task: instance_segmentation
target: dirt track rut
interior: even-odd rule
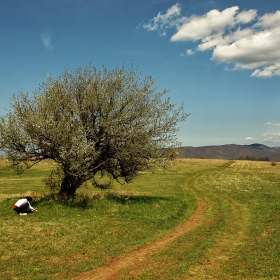
[[[193,215],[185,222],[181,224],[175,228],[166,236],[160,239],[133,250],[126,255],[120,258],[116,258],[111,260],[107,266],[100,267],[91,271],[82,274],[75,278],[75,280],[103,280],[116,279],[122,270],[126,268],[131,268],[138,264],[147,260],[150,254],[157,251],[161,249],[172,242],[185,233],[190,232],[202,223],[202,214],[204,210],[205,206],[204,202],[199,198],[197,208]]]

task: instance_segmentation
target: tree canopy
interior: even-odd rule
[[[95,179],[97,175],[107,176],[113,180],[123,179],[128,183],[139,171],[147,169],[151,159],[165,157],[169,150],[178,147],[176,134],[178,130],[177,124],[187,118],[188,114],[184,113],[183,105],[178,107],[170,103],[170,99],[165,97],[167,91],[158,92],[155,81],[151,76],[141,79],[139,72],[133,69],[117,68],[109,71],[104,67],[100,70],[90,64],[83,68],[79,67],[74,72],[66,68],[61,76],[54,79],[50,76],[31,94],[21,92],[12,96],[9,110],[6,115],[1,117],[0,128],[0,147],[11,164],[18,172],[22,172],[42,160],[50,159],[57,163],[57,167],[46,181],[47,185],[58,190],[61,195],[74,196],[76,191],[84,182],[91,180],[95,186],[107,187],[103,184],[99,184]]]

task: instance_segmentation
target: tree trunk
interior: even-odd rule
[[[61,186],[59,191],[59,195],[63,197],[70,198],[74,198],[76,193],[77,188],[78,188],[83,184],[84,180],[80,177],[72,175],[66,174],[62,181]]]

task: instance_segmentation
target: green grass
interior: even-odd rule
[[[119,279],[280,279],[280,228],[279,224],[280,212],[280,204],[279,200],[280,190],[279,180],[280,170],[278,165],[273,167],[270,163],[237,161],[233,162],[220,162],[220,167],[216,166],[214,161],[208,160],[201,161],[197,160],[195,164],[200,164],[201,169],[194,170],[195,176],[186,175],[185,191],[191,194],[195,194],[207,203],[207,207],[204,213],[204,223],[195,230],[186,234],[162,250],[153,255],[146,266],[135,271],[128,271]],[[185,161],[186,169],[190,167],[194,160]]]
[[[195,199],[184,195],[183,190],[178,185],[182,184],[183,178],[168,175],[163,182],[162,175],[141,175],[132,185],[118,186],[113,191],[105,192],[86,186],[79,191],[76,201],[52,201],[47,194],[42,182],[48,171],[48,165],[44,164],[19,176],[15,175],[2,164],[0,171],[1,177],[0,214],[3,219],[0,228],[1,255],[0,270],[1,279],[69,279],[83,271],[102,265],[110,258],[128,252],[132,249],[154,240],[164,235],[189,215],[195,207]],[[32,194],[34,200],[31,204],[38,209],[38,213],[20,217],[13,212],[12,206],[19,197]]]
[[[279,186],[280,165],[273,166],[268,162],[205,160],[195,160],[189,159],[175,161],[169,169],[143,173],[130,184],[122,186],[115,185],[113,190],[106,192],[98,190],[86,185],[78,191],[78,195],[76,201],[52,201],[49,197],[49,191],[44,187],[43,178],[49,173],[49,164],[43,163],[19,176],[5,167],[4,162],[0,162],[0,213],[2,220],[0,227],[0,279],[71,279],[80,273],[106,264],[111,258],[125,255],[133,249],[166,235],[177,225],[185,220],[195,211],[198,198],[204,202],[203,223],[164,248],[152,254],[146,262],[135,269],[124,269],[118,279],[280,279],[280,228],[279,221],[280,215]],[[33,204],[40,212],[20,217],[13,212],[12,207],[16,199],[26,195],[31,195],[35,198]]]

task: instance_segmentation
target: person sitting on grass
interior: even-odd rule
[[[15,203],[14,207],[13,207],[16,213],[22,215],[27,215],[29,213],[33,213],[38,211],[30,205],[31,200],[32,202],[32,197],[28,196],[25,198],[20,199]]]

